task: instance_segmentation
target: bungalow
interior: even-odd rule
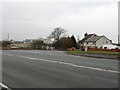
[[[94,48],[98,47],[96,48],[102,48],[103,45],[112,45],[112,41],[108,39],[108,38],[103,35],[104,36],[99,36],[95,34],[89,34],[85,33],[84,36],[84,38],[83,39],[79,41],[80,48],[86,51],[88,47]]]

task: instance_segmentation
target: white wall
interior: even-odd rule
[[[107,37],[103,37],[99,39],[96,43],[96,45],[98,48],[105,44],[106,45],[111,45],[112,44],[109,39],[105,38]],[[107,42],[109,43],[106,43]]]

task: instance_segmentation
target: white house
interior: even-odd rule
[[[99,36],[95,34],[89,34],[85,33],[84,36],[84,38],[83,39],[79,41],[80,48],[83,48],[84,49],[89,47],[94,48],[98,47],[96,48],[102,48],[103,45],[112,45],[112,41],[103,35],[104,36]]]

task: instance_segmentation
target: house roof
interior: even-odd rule
[[[89,34],[81,40],[79,41],[80,43],[87,42],[94,42],[99,40],[101,38],[106,36],[102,35],[104,36],[99,36],[95,34]]]
[[[85,41],[88,42],[94,42],[98,40],[104,36],[94,36],[89,38]]]
[[[88,35],[84,38],[81,40],[80,41],[80,42],[84,42],[91,37],[97,35],[95,34],[90,34]]]

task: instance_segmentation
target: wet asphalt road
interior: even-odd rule
[[[107,59],[95,58],[79,56],[68,55],[66,54],[62,51],[53,51],[33,50],[13,50],[7,51],[9,50],[4,50],[2,54],[2,72],[3,78],[2,76],[3,82],[3,83],[12,88],[117,88],[118,86],[118,60],[113,59]]]

